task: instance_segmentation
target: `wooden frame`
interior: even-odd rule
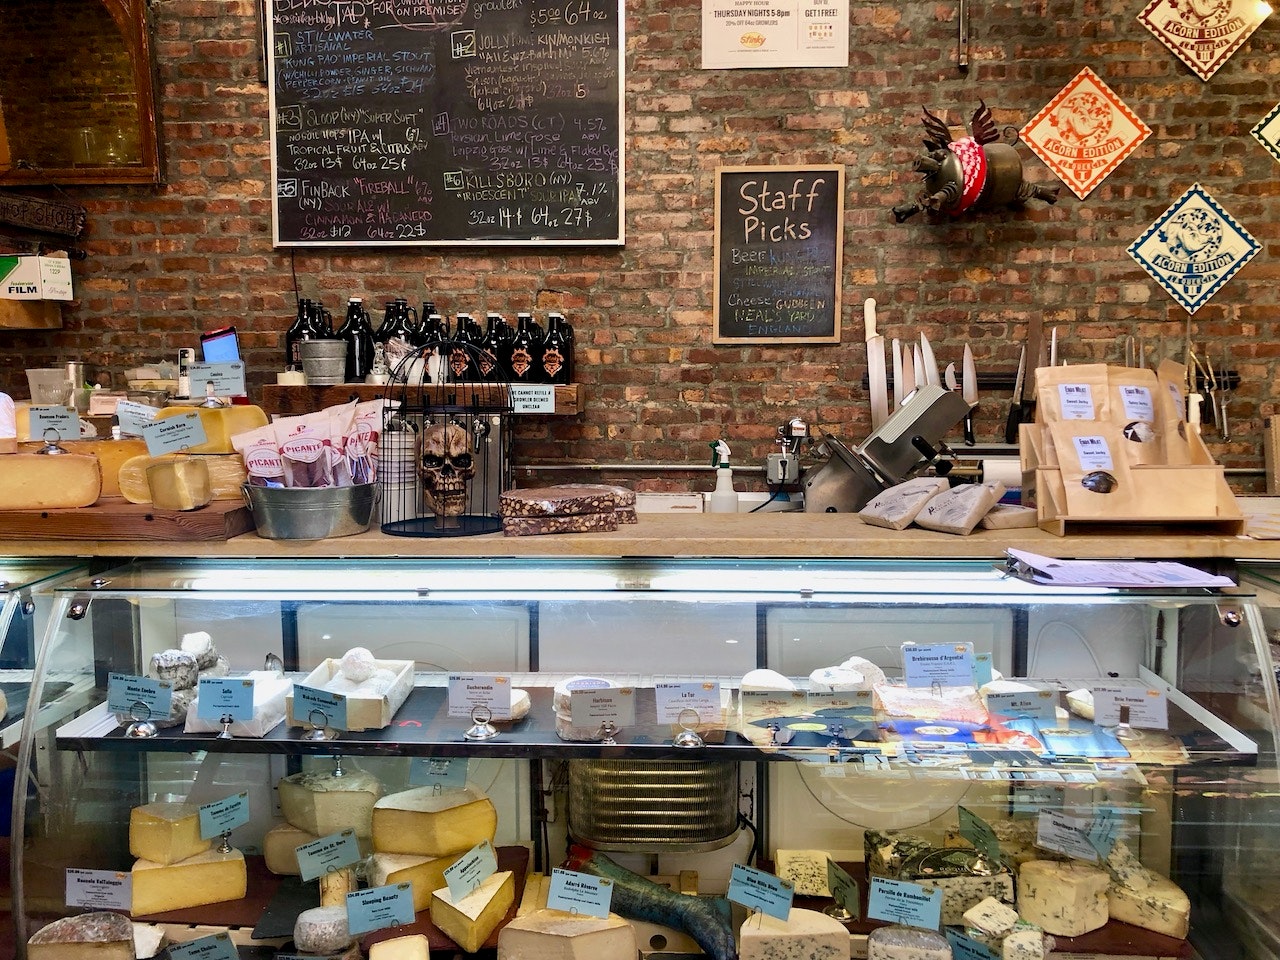
[[[714,222],[714,344],[840,343],[841,338],[844,184],[844,166],[804,165],[800,166],[733,166],[717,168]]]

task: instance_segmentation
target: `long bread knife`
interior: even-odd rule
[[[975,438],[973,420],[974,411],[978,403],[978,394],[976,366],[970,345],[966,344],[963,351],[962,366],[962,397],[970,408],[964,419],[964,435],[965,443],[970,446],[975,445]]]
[[[871,423],[873,431],[877,429],[888,419],[888,406],[884,346],[884,338],[877,333],[876,304],[875,298],[867,298],[864,303],[864,322],[867,354],[868,358],[868,379],[871,409]]]

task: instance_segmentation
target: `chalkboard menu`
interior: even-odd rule
[[[719,167],[715,203],[715,343],[838,343],[840,339],[844,166]]]
[[[470,242],[489,244],[622,244],[622,12],[617,0],[269,0],[268,36],[273,162],[273,224],[275,245],[419,245]]]

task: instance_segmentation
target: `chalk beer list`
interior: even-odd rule
[[[716,210],[715,329],[713,339],[715,343],[838,343],[840,338],[840,286],[842,255],[843,166],[803,166],[795,167],[721,167],[717,173]]]
[[[268,0],[275,240],[276,245],[360,245],[476,242],[490,244],[622,244],[621,16],[619,0]]]

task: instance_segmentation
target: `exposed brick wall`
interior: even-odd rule
[[[700,5],[694,0],[627,0],[626,247],[595,250],[448,248],[287,252],[270,247],[267,93],[258,80],[254,0],[156,0],[155,21],[166,187],[67,189],[90,208],[87,261],[74,266],[79,295],[60,334],[1,334],[4,379],[22,396],[22,367],[76,357],[119,368],[170,355],[203,327],[236,323],[257,384],[278,370],[279,339],[293,312],[292,268],[303,296],[320,297],[337,313],[346,296],[432,298],[444,312],[561,308],[577,326],[585,414],[521,424],[518,456],[527,459],[704,463],[708,442],[725,434],[739,463],[757,463],[771,450],[776,425],[794,413],[856,441],[867,432],[861,304],[871,294],[880,302],[881,333],[908,339],[924,328],[944,365],[971,341],[981,371],[1012,372],[1028,317],[1041,314],[1069,361],[1120,360],[1122,337],[1138,335],[1180,357],[1186,314],[1127,255],[1124,248],[1187,187],[1198,181],[1265,246],[1261,254],[1192,319],[1194,339],[1226,342],[1245,382],[1233,399],[1234,440],[1210,445],[1229,466],[1261,466],[1261,417],[1274,407],[1280,324],[1280,167],[1248,133],[1280,99],[1279,16],[1272,16],[1208,84],[1195,77],[1135,20],[1141,4],[1076,0],[971,0],[974,65],[966,77],[954,68],[956,3],[853,3],[849,69],[699,70]],[[713,169],[721,163],[846,163],[844,342],[838,346],[711,346]],[[1000,126],[1020,127],[1084,66],[1091,66],[1153,128],[1153,136],[1084,202],[1064,188],[1059,204],[936,224],[921,216],[899,226],[888,211],[918,188],[908,165],[920,149],[922,104],[958,125],[985,99]],[[984,396],[977,422],[980,437],[994,438],[1007,406],[1008,394]],[[1056,179],[1024,146],[1027,175],[1038,183]]]

